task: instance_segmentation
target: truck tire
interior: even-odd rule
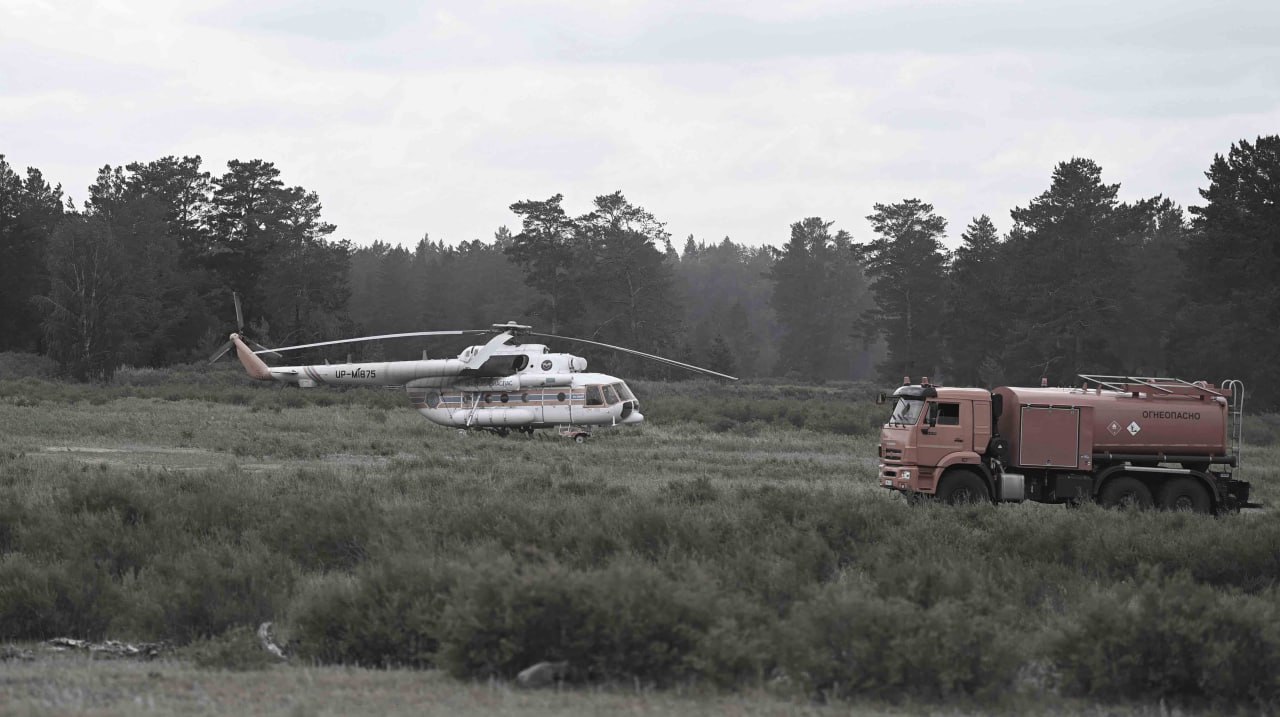
[[[984,503],[989,503],[992,499],[985,483],[981,477],[967,470],[949,472],[943,476],[940,486],[936,494],[937,499],[950,505]]]
[[[1119,476],[1108,481],[1099,494],[1099,501],[1104,507],[1113,508],[1123,508],[1150,509],[1154,503],[1152,494],[1148,487],[1139,479],[1129,476]]]
[[[1208,514],[1212,512],[1212,501],[1208,491],[1201,483],[1193,478],[1180,477],[1169,480],[1159,491],[1159,504],[1161,508],[1172,511],[1188,511],[1200,514]]]

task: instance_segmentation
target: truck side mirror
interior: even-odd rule
[[[925,418],[927,426],[922,429],[922,432],[929,433],[929,429],[936,427],[938,420],[939,404],[935,403],[929,403],[928,406]]]

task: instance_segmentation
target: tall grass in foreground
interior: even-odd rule
[[[1035,506],[911,506],[874,487],[874,438],[796,428],[787,415],[818,415],[817,399],[775,397],[787,410],[739,421],[742,397],[703,396],[700,419],[601,435],[588,445],[475,436],[460,440],[404,411],[380,416],[379,398],[326,409],[308,403],[279,412],[222,402],[131,396],[62,404],[0,384],[0,429],[0,639],[36,639],[59,635],[198,642],[274,619],[298,656],[324,663],[440,667],[459,677],[509,676],[538,660],[568,660],[573,680],[754,686],[810,696],[972,700],[987,705],[1056,691],[1105,699],[1160,698],[1195,703],[1275,708],[1280,702],[1280,520],[1273,514],[1219,517]],[[220,452],[222,466],[184,471],[55,460],[35,450],[57,419],[74,422],[99,442],[142,440],[109,432],[122,423],[157,444],[200,426],[187,441]],[[262,471],[245,471],[232,456],[282,457],[290,460]],[[1255,481],[1276,478],[1269,449],[1254,453]],[[325,463],[331,452],[371,453],[378,461]],[[649,415],[662,414],[678,396],[656,395]],[[722,417],[738,423],[717,433]]]

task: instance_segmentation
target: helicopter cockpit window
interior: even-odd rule
[[[606,385],[603,388],[606,404],[613,405],[621,402],[621,399],[613,386]]]
[[[615,388],[623,401],[634,401],[636,398],[627,385],[622,382],[620,382],[613,385],[614,390]]]
[[[590,386],[586,388],[586,406],[600,406],[604,405],[604,400],[600,386]]]

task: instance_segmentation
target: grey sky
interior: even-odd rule
[[[489,237],[499,225],[517,226],[509,204],[563,193],[570,211],[585,211],[593,196],[619,190],[666,222],[674,238],[782,244],[793,221],[819,215],[866,241],[872,204],[918,196],[949,220],[951,245],[974,215],[986,213],[1007,230],[1009,210],[1045,190],[1054,164],[1078,155],[1095,159],[1128,200],[1161,193],[1184,205],[1195,204],[1209,161],[1239,139],[1280,132],[1280,4],[1273,2],[1035,2],[985,1],[857,2],[501,2],[160,1],[69,2],[6,0],[0,6],[0,149],[16,167],[36,166],[79,202],[100,166],[197,153],[216,176],[230,159],[275,161],[287,183],[316,191],[343,239],[412,244],[425,233],[448,242]]]

